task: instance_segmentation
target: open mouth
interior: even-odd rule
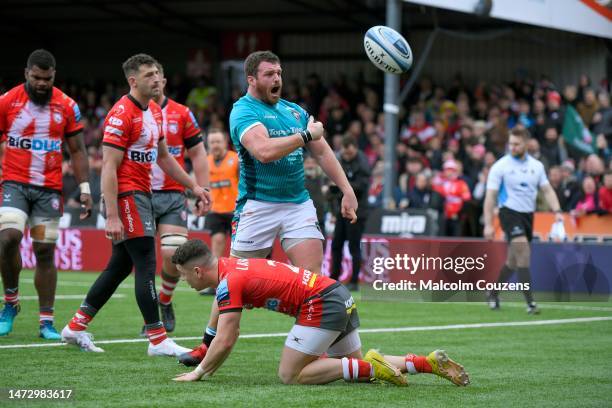
[[[274,86],[273,88],[272,86],[271,93],[274,95],[278,95],[280,91],[280,86]]]

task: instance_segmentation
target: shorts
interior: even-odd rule
[[[187,203],[185,195],[181,192],[175,191],[154,191],[152,197],[152,203],[154,218],[157,226],[161,224],[178,226],[187,229]]]
[[[61,192],[24,184],[7,181],[3,183],[2,194],[0,197],[0,208],[14,208],[20,210],[29,217],[61,218],[63,214],[63,201]]]
[[[279,236],[281,240],[288,238],[308,238],[324,240],[318,222],[315,208],[311,199],[301,204],[291,203],[283,203],[265,202],[248,199],[241,209],[236,209],[232,222],[232,240],[231,249],[238,251],[253,251],[272,247],[275,238]]]
[[[515,211],[505,207],[502,207],[499,211],[499,217],[501,226],[506,236],[506,240],[510,242],[514,238],[522,236],[526,236],[528,241],[531,242],[533,235],[533,213],[524,213]]]
[[[320,293],[306,300],[298,312],[295,324],[286,341],[287,346],[310,355],[320,355],[330,349],[334,357],[347,355],[361,347],[356,328],[360,326],[359,316],[353,299],[348,289],[339,283],[334,283]]]
[[[124,228],[124,238],[118,241],[113,240],[113,244],[117,244],[130,239],[142,237],[155,237],[155,228],[151,196],[146,193],[138,191],[132,191],[119,194],[118,199],[118,206],[119,216]],[[106,210],[103,202],[103,215],[106,219]]]
[[[233,213],[208,213],[205,218],[205,229],[209,230],[211,235],[214,235],[218,233],[229,234],[231,233],[232,225]]]

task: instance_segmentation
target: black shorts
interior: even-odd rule
[[[515,237],[526,236],[528,241],[531,242],[533,235],[533,213],[525,213],[519,212],[503,207],[499,210],[499,217],[501,226],[505,234],[507,241],[512,241]]]
[[[233,213],[209,213],[205,218],[205,228],[209,230],[211,235],[219,233],[223,233],[229,235],[231,234],[231,226],[233,217]]]

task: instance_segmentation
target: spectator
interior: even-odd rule
[[[544,164],[548,166],[557,166],[567,159],[567,152],[561,138],[560,138],[556,127],[550,126],[545,130],[544,139],[540,148]]]
[[[476,184],[478,180],[479,175],[484,167],[484,161],[486,149],[482,144],[477,144],[472,146],[467,146],[467,157],[464,161],[464,173],[467,183],[472,190]]]
[[[377,162],[372,171],[372,175],[369,186],[368,193],[368,203],[371,208],[379,208],[383,206],[384,163],[381,161]]]
[[[578,217],[588,214],[598,212],[599,208],[598,192],[597,191],[595,179],[591,176],[585,176],[582,182],[582,189],[580,197],[574,208],[572,209],[571,214]]]
[[[555,91],[549,91],[547,95],[547,113],[545,126],[548,127],[553,126],[557,128],[558,133],[561,133],[563,124],[563,117],[561,109],[561,97],[559,93]]]
[[[326,196],[328,191],[325,176],[315,159],[311,156],[306,156],[304,159],[304,164],[305,188],[307,189],[315,207],[317,216],[317,221],[324,237],[326,237],[325,228],[325,218],[327,207],[326,202],[327,204]]]
[[[411,113],[410,117],[410,121],[408,126],[404,126],[401,132],[400,137],[402,141],[406,142],[413,136],[417,136],[419,141],[423,144],[429,143],[427,142],[436,135],[436,130],[430,125],[426,121],[424,111],[416,110]]]
[[[449,236],[461,236],[460,214],[465,202],[471,199],[471,193],[465,181],[459,178],[459,167],[456,161],[452,160],[447,160],[443,166],[443,174],[434,178],[432,185],[433,190],[439,193],[444,199],[444,210],[445,220],[444,235]]]
[[[599,197],[599,201],[600,209],[605,213],[612,213],[612,170],[609,169],[605,172],[604,177],[603,184],[600,188],[598,193]]]
[[[581,117],[585,126],[590,127],[594,116],[599,109],[596,96],[594,90],[590,88],[584,89],[584,100],[577,104],[577,110]]]
[[[560,167],[562,178],[562,192],[564,199],[565,206],[561,208],[565,211],[569,211],[574,208],[580,196],[580,186],[575,175],[575,166],[571,160],[565,160]]]
[[[599,108],[598,112],[594,115],[592,125],[593,123],[593,130],[596,135],[603,135],[606,139],[608,145],[612,145],[612,108],[610,105],[610,96],[606,91],[601,91],[598,96]]]
[[[412,208],[425,209],[429,208],[438,211],[441,215],[444,200],[440,194],[432,189],[431,184],[430,172],[423,171],[416,176],[415,185],[410,191],[407,198],[408,203],[408,208]]]

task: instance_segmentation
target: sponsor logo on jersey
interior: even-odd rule
[[[270,298],[265,300],[265,308],[272,311],[278,311],[280,303],[281,303],[279,299],[274,298]]]
[[[54,122],[58,124],[62,123],[63,117],[61,113],[59,112],[53,112],[53,118]]]
[[[109,119],[108,123],[111,125],[116,126],[122,126],[123,124],[123,120],[115,116],[114,116],[110,118]]]
[[[292,108],[287,108],[291,111],[292,115],[296,118],[295,119],[299,121],[300,120],[300,116],[301,116],[299,112],[296,110]]]
[[[168,148],[168,152],[173,156],[178,157],[180,156],[182,151],[182,147],[180,146],[172,146],[168,145],[167,148]]]
[[[131,161],[142,163],[152,163],[156,161],[157,157],[157,150],[146,151],[130,150],[128,152],[128,156]]]
[[[178,131],[178,124],[175,122],[170,122],[167,127],[169,133],[176,134]]]
[[[61,152],[61,140],[47,139],[34,139],[9,136],[8,139],[8,147],[18,148],[26,150],[30,150],[34,152]]]

